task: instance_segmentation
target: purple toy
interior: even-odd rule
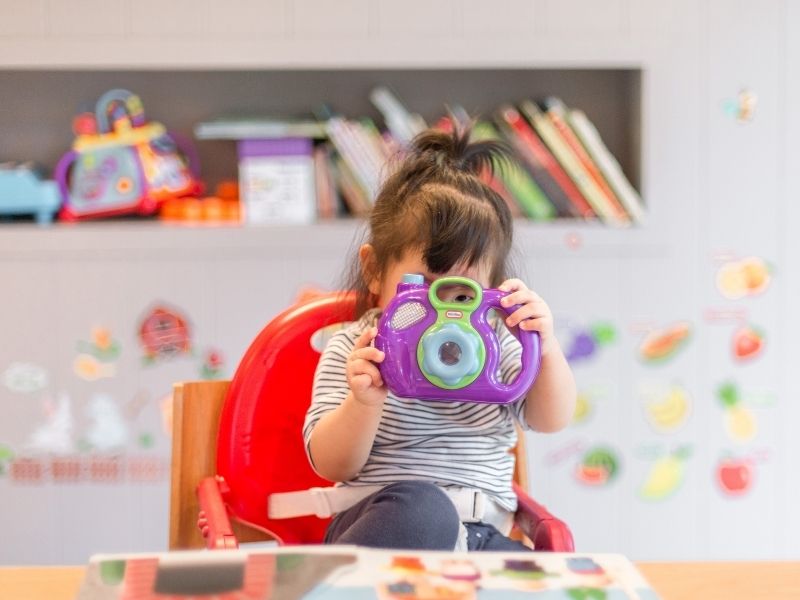
[[[511,403],[525,394],[537,376],[541,360],[539,334],[515,328],[512,332],[522,344],[522,370],[513,383],[504,385],[498,378],[500,346],[494,329],[487,319],[489,309],[497,309],[510,315],[520,306],[503,307],[499,301],[508,293],[493,289],[482,289],[476,281],[461,277],[447,277],[436,280],[431,286],[425,285],[422,275],[406,274],[398,286],[396,296],[389,302],[379,322],[374,346],[386,354],[380,369],[383,380],[395,396],[443,401],[469,401],[500,404]],[[465,302],[457,299],[440,299],[438,292],[444,286],[461,286],[470,288],[474,296]]]

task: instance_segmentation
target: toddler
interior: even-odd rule
[[[309,459],[320,476],[337,483],[336,514],[326,533],[326,543],[427,550],[524,550],[525,546],[508,538],[517,501],[512,489],[516,421],[523,429],[549,433],[566,427],[575,409],[576,389],[572,373],[553,332],[553,317],[545,301],[518,279],[509,277],[509,255],[512,244],[513,221],[505,201],[480,176],[504,157],[503,146],[491,141],[470,142],[469,127],[447,133],[430,129],[416,137],[399,166],[382,186],[370,215],[368,241],[360,247],[350,286],[357,294],[357,321],[336,334],[328,343],[316,371],[312,403],[307,414],[303,432]],[[505,321],[505,325],[539,333],[542,357],[539,375],[528,392],[513,403],[505,405],[460,402],[437,402],[394,397],[383,383],[378,366],[385,356],[372,345],[380,312],[395,294],[397,286],[405,273],[422,274],[428,284],[440,277],[457,275],[473,279],[483,287],[511,292],[503,301],[504,306],[521,305]],[[505,383],[512,382],[521,369],[521,346],[500,322],[496,330],[501,343],[500,377]],[[444,292],[447,301],[470,301],[473,291],[464,286],[450,286]]]

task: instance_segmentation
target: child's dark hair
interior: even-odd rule
[[[378,194],[369,219],[368,243],[373,246],[375,258],[371,273],[362,272],[358,259],[354,261],[347,287],[357,293],[356,315],[360,315],[375,304],[367,286],[370,279],[383,276],[391,260],[400,260],[408,249],[419,249],[426,265],[432,273],[444,273],[460,263],[470,267],[489,258],[491,286],[497,286],[508,277],[510,252],[513,232],[513,218],[503,198],[485,182],[481,175],[486,171],[491,172],[508,154],[505,145],[496,141],[470,141],[471,127],[455,128],[450,133],[431,129],[419,134],[404,153],[401,162],[384,183]]]

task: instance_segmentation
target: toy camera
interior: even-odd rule
[[[54,178],[58,181],[64,203],[59,217],[66,220],[133,213],[150,214],[156,211],[161,203],[170,198],[199,193],[203,189],[193,169],[197,163],[196,159],[189,165],[184,156],[195,157],[189,148],[182,144],[159,123],[146,121],[142,104],[139,97],[126,90],[114,89],[104,94],[97,102],[95,113],[80,115],[76,118],[74,127],[76,136],[72,149],[62,157],[56,167]]]
[[[499,380],[498,367],[500,356],[500,344],[493,327],[488,321],[488,312],[493,308],[510,315],[520,306],[503,307],[499,301],[508,293],[493,289],[483,289],[476,281],[461,277],[447,277],[436,280],[431,286],[424,285],[424,278],[417,274],[406,274],[379,321],[375,347],[386,354],[380,368],[382,379],[396,396],[441,401],[469,401],[502,404],[513,402],[528,391],[538,372],[541,358],[538,333],[515,328],[512,332],[520,341],[522,348],[522,370],[514,382],[506,384]],[[446,286],[465,286],[473,292],[473,297],[465,302],[454,299],[440,299],[439,290]]]

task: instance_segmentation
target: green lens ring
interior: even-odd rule
[[[431,306],[440,313],[447,310],[458,310],[463,311],[467,322],[469,322],[469,314],[475,311],[480,305],[482,301],[482,288],[478,283],[471,279],[458,276],[451,276],[438,279],[430,286],[428,296]],[[461,285],[469,288],[475,293],[475,297],[472,301],[463,303],[459,302],[450,302],[442,301],[438,296],[438,291],[440,287],[449,285]]]

